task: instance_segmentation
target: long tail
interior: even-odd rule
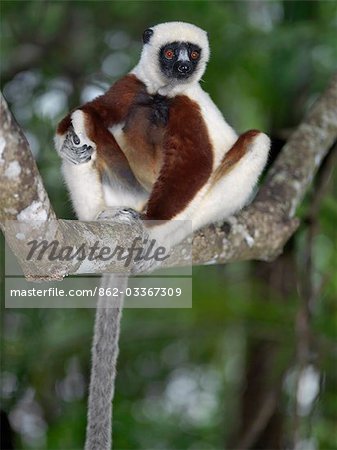
[[[86,435],[85,450],[111,450],[112,440],[112,403],[114,392],[116,373],[116,363],[119,351],[119,343],[120,326],[124,297],[124,293],[127,286],[128,280],[127,276],[119,276],[112,274],[102,276],[100,289],[104,289],[105,294],[107,288],[118,288],[118,296],[114,297],[106,295],[99,296],[96,313],[95,326],[92,348],[92,362],[88,404],[88,417]]]

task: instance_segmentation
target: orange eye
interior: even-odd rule
[[[199,52],[197,51],[192,51],[191,54],[191,59],[194,60],[198,59],[199,57]]]
[[[164,54],[167,59],[172,59],[174,55],[174,52],[171,50],[169,49],[165,51]]]

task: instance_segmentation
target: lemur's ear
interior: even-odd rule
[[[154,31],[150,28],[146,29],[143,33],[143,43],[145,44],[149,42],[152,35],[153,35]]]

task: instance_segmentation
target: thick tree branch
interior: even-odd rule
[[[296,210],[304,195],[324,156],[337,138],[337,75],[335,75],[325,93],[319,98],[298,128],[292,135],[271,169],[254,202],[237,215],[230,218],[223,224],[208,226],[193,236],[193,264],[207,264],[250,259],[271,260],[281,253],[284,245],[297,228],[299,222],[294,217]],[[0,98],[2,119],[0,130],[0,199],[2,228],[6,219],[47,219],[55,217],[44,189],[38,171],[21,132],[13,120],[4,99]],[[60,219],[61,234],[71,235],[74,240],[81,244],[84,235],[92,242],[98,241],[103,246],[118,231],[130,239],[130,230],[118,230],[110,224],[77,222],[76,225]],[[76,260],[50,274],[53,278],[81,272],[80,265]],[[185,265],[185,255],[188,248],[187,243],[183,243],[174,250],[174,256],[171,260],[171,265]],[[86,265],[86,271],[92,273],[108,272],[112,268],[108,261],[104,266],[101,261],[99,267],[96,262]],[[29,268],[25,268],[25,274],[29,276]]]
[[[0,107],[0,115],[1,119],[0,126],[0,224],[7,220],[22,220],[26,219],[37,220],[55,219],[56,217],[52,209],[41,178],[27,141],[18,125],[9,111],[8,105],[1,94]]]

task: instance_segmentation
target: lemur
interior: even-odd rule
[[[192,232],[207,224],[228,217],[243,207],[249,198],[268,157],[270,142],[266,135],[256,130],[249,131],[239,136],[227,123],[209,96],[198,84],[205,71],[210,53],[207,32],[194,25],[181,22],[168,22],[146,29],[143,34],[143,47],[139,63],[129,73],[118,81],[104,94],[70,113],[59,123],[55,140],[56,148],[63,161],[62,166],[63,174],[70,192],[75,211],[80,220],[95,220],[105,210],[115,208],[113,215],[126,218],[133,220],[144,219],[145,228],[148,220],[161,220],[150,228],[154,236],[168,239],[171,244],[184,237],[177,232],[181,220],[192,221]]]
[[[249,131],[238,137],[234,130],[229,126],[207,93],[203,91],[199,83],[206,67],[210,53],[207,33],[194,25],[181,22],[171,22],[154,26],[144,31],[141,59],[132,71],[117,82],[103,95],[73,111],[60,122],[55,139],[56,148],[62,159],[63,173],[79,220],[92,220],[112,217],[116,220],[141,223],[150,236],[170,246],[186,236],[181,230],[181,220],[191,221],[193,231],[207,224],[230,216],[245,205],[267,160],[270,142],[266,135],[256,130]],[[111,300],[104,296],[99,300],[96,316],[95,334],[92,350],[92,366],[85,450],[111,450],[111,407],[114,389],[122,297],[118,308],[109,308]],[[127,287],[124,278],[113,278],[115,286]],[[103,284],[111,285],[111,279],[104,277]]]

